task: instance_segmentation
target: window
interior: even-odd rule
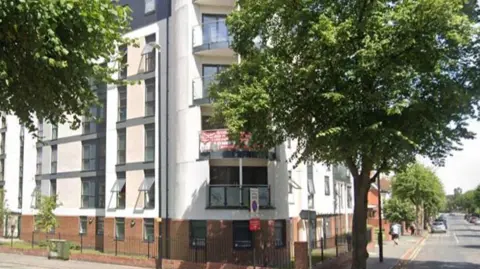
[[[203,21],[202,27],[203,37],[203,44],[207,44],[219,42],[225,42],[229,41],[229,37],[228,30],[226,23],[226,15],[218,14],[220,15],[203,15],[202,21]]]
[[[291,194],[293,193],[293,185],[291,181],[292,181],[292,172],[290,169],[288,172],[288,193]]]
[[[232,246],[236,249],[247,249],[252,247],[252,233],[249,228],[249,221],[233,221],[233,240],[234,246]]]
[[[147,209],[153,209],[155,206],[155,177],[154,170],[145,170],[144,173],[144,180],[141,185],[139,191],[143,192],[144,194],[144,208]]]
[[[83,134],[88,134],[95,133],[97,130],[97,121],[96,121],[99,116],[100,113],[97,111],[102,111],[102,109],[98,109],[96,106],[92,106],[90,109],[90,117],[84,117],[84,121],[82,122],[83,130]]]
[[[307,167],[307,186],[308,192],[309,194],[313,194],[315,193],[314,180],[314,171],[313,166],[312,164],[308,164]]]
[[[84,208],[95,208],[95,187],[96,183],[94,179],[82,179],[82,202],[81,207]]]
[[[347,186],[347,204],[348,208],[352,208],[352,186]]]
[[[128,59],[128,51],[127,46],[121,46],[120,48],[119,46],[119,51],[120,55],[123,55],[122,58],[120,69],[119,77],[123,79],[127,77],[127,71],[128,65],[127,67]]]
[[[57,155],[58,155],[57,151],[57,147],[58,146],[55,145],[51,146],[51,173],[53,174],[57,173]]]
[[[105,138],[99,140],[98,149],[98,169],[101,170],[105,170],[106,156],[106,142]]]
[[[155,115],[155,79],[153,78],[151,79],[145,80],[145,116],[151,116]]]
[[[115,239],[119,241],[123,241],[125,238],[125,219],[123,218],[115,218]]]
[[[202,123],[202,130],[208,130],[219,129],[223,129],[225,128],[224,124],[214,121],[213,121],[211,116],[203,116],[202,114],[201,121],[202,119],[201,125]]]
[[[104,208],[105,206],[105,181],[104,179],[102,180],[97,181],[98,189],[98,193],[97,198],[98,196],[97,204],[97,208]]]
[[[79,233],[83,235],[86,234],[87,234],[87,225],[88,221],[86,216],[81,216],[80,218],[80,222]]]
[[[155,11],[155,0],[145,0],[145,14],[147,14]]]
[[[104,233],[104,217],[101,217],[97,216],[96,219],[96,234],[99,235],[103,235]]]
[[[40,147],[37,148],[37,152],[36,169],[36,174],[42,174],[42,148]]]
[[[51,181],[50,179],[50,196],[56,196],[57,194],[57,181],[56,179],[52,179]]]
[[[324,179],[324,185],[325,191],[325,195],[328,196],[330,195],[330,180],[329,176],[325,176]]]
[[[83,170],[96,170],[96,144],[93,142],[84,142],[83,145]]]
[[[126,86],[119,86],[118,89],[118,121],[122,121],[126,120],[127,114],[127,90]]]
[[[149,125],[145,125],[145,161],[154,161],[155,157],[155,128],[154,124],[147,124]]]
[[[218,74],[229,67],[228,65],[203,65],[202,67],[203,87],[203,96],[205,97],[209,96],[208,94],[210,85],[214,82],[215,79],[217,74]]]
[[[278,247],[282,247],[286,246],[286,221],[284,220],[275,220],[275,228],[274,232],[275,236],[275,246]]]
[[[43,137],[43,121],[44,120],[40,119],[38,121],[38,135],[40,138]]]
[[[150,218],[151,219],[144,219],[143,235],[143,239],[144,241],[153,242],[154,240],[154,220]]]
[[[309,209],[313,209],[314,207],[314,194],[309,194],[308,197],[308,205]]]
[[[126,161],[126,130],[124,129],[118,129],[117,132],[118,145],[117,154],[117,163],[120,164],[124,164]]]
[[[116,183],[115,190],[117,193],[117,209],[124,209],[126,206],[126,186],[125,181],[126,183],[126,177],[125,172],[121,172],[117,173],[117,179]]]
[[[35,188],[34,192],[35,204],[34,208],[39,208],[41,203],[41,181],[39,180],[35,180]]]
[[[4,181],[5,180],[4,173],[4,168],[5,170],[4,163],[4,159],[1,159],[0,162],[0,181]]]
[[[2,132],[1,134],[0,149],[0,154],[5,154],[5,148],[6,136],[5,132]]]
[[[154,34],[147,36],[145,39],[145,44],[146,44],[142,53],[144,57],[145,61],[145,73],[154,71],[155,69],[155,47],[156,38],[155,34]]]
[[[190,246],[193,247],[205,247],[206,243],[207,228],[206,221],[198,220],[191,220],[190,223]]]
[[[58,126],[56,124],[52,124],[52,140],[54,140],[58,138]]]
[[[287,139],[287,148],[290,149],[291,147],[291,139]]]

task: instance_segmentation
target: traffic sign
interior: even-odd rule
[[[251,188],[250,191],[250,216],[252,219],[257,218],[258,218],[259,208],[259,197],[258,188]]]
[[[249,230],[253,232],[254,231],[259,231],[261,229],[260,220],[259,218],[252,218],[251,220],[250,218],[249,225]]]

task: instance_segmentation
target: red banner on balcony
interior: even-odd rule
[[[200,152],[205,152],[226,151],[233,150],[241,148],[242,149],[248,149],[248,145],[250,140],[251,134],[247,133],[242,134],[241,141],[244,146],[240,147],[230,140],[228,136],[228,129],[217,129],[215,130],[207,130],[201,131],[200,136]]]

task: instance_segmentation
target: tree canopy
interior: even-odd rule
[[[115,56],[117,47],[130,41],[122,37],[129,27],[129,9],[109,0],[91,0],[87,1],[69,0],[15,0],[0,2],[0,112],[15,115],[31,130],[35,129],[33,122],[36,116],[54,123],[69,123],[73,127],[77,127],[80,121],[79,115],[89,115],[89,108],[96,103],[96,96],[91,87],[91,81],[112,82],[112,75],[118,70],[118,66],[106,66],[106,61],[119,61],[120,55]],[[73,120],[66,115],[74,115]]]
[[[35,219],[35,224],[38,229],[46,233],[51,231],[58,227],[58,222],[56,217],[54,211],[59,205],[57,202],[57,196],[42,196],[38,212]]]
[[[401,199],[411,201],[411,203],[417,207],[421,206],[432,214],[436,213],[439,209],[443,207],[446,201],[446,197],[443,185],[438,177],[432,170],[418,163],[415,163],[407,168],[406,170],[397,174],[394,178],[392,185],[392,195]]]
[[[299,161],[311,160],[329,163],[343,163],[348,166],[355,180],[354,260],[352,268],[362,269],[366,267],[365,202],[370,185],[372,169],[381,172],[403,168],[420,154],[426,156],[439,163],[453,150],[459,149],[461,139],[471,139],[475,135],[467,129],[466,119],[478,117],[479,83],[479,48],[475,43],[477,17],[472,15],[476,2],[465,3],[460,0],[375,1],[359,0],[333,1],[329,0],[238,0],[239,8],[226,19],[233,38],[232,48],[241,56],[241,61],[220,74],[210,93],[214,101],[216,119],[224,121],[232,138],[239,142],[243,131],[252,132],[252,143],[268,148],[274,147],[289,138],[299,141],[295,156]]]
[[[408,201],[403,200],[396,198],[394,198],[386,201],[383,210],[384,210],[385,218],[392,223],[400,223],[404,221],[409,222],[414,221],[415,219],[414,207],[412,203]]]

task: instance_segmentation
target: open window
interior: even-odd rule
[[[145,173],[144,179],[140,186],[139,191],[143,193],[144,197],[144,208],[147,209],[153,209],[155,206],[155,179],[154,170],[145,170],[144,175]]]
[[[124,209],[126,205],[126,186],[125,173],[118,173],[117,175],[117,179],[113,186],[112,191],[116,196],[116,208],[119,209]]]

